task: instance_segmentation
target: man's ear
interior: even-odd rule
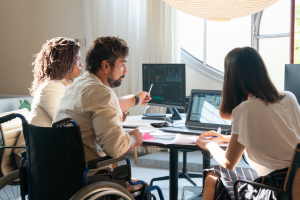
[[[103,60],[101,64],[101,68],[104,73],[108,73],[110,68],[109,63],[108,64],[107,60]]]

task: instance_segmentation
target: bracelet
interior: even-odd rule
[[[136,103],[135,101],[135,106],[138,105],[139,101],[139,96],[137,95],[135,95]]]

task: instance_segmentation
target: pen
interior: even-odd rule
[[[148,93],[150,94],[153,84],[151,84],[150,88]]]
[[[219,136],[209,136],[208,137],[204,137],[200,138],[205,140],[207,139],[210,139],[218,137]]]

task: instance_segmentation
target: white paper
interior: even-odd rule
[[[179,144],[184,145],[191,144],[195,144],[195,141],[190,138],[191,137],[186,137],[178,133],[173,141],[169,143],[164,143],[167,144]]]

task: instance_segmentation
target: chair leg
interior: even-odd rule
[[[137,164],[137,147],[135,147],[134,150],[134,163]]]
[[[187,173],[187,175],[191,178],[203,178],[203,174],[199,174]]]
[[[187,173],[183,173],[185,174],[182,173],[180,175],[179,173],[179,178],[184,178],[189,181],[192,185],[197,186],[195,182],[189,177]]]
[[[148,154],[149,154],[147,147],[145,145],[144,149],[145,147],[145,153]]]

